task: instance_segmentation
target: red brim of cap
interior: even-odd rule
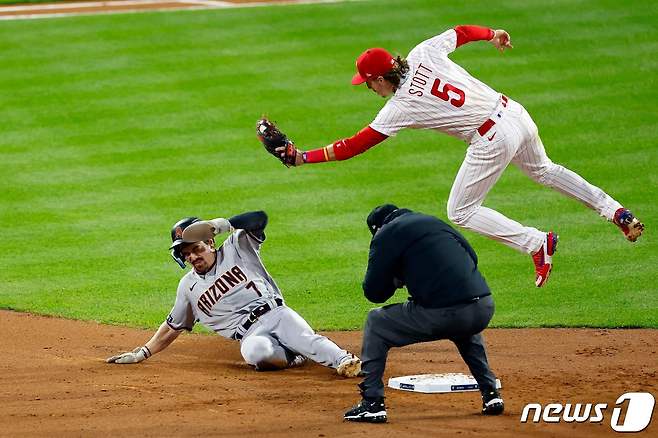
[[[357,72],[353,77],[351,81],[351,84],[354,85],[359,85],[367,81],[366,80],[365,78],[364,78]]]

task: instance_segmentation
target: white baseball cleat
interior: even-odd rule
[[[351,354],[338,365],[336,369],[337,374],[341,376],[350,378],[352,377],[356,377],[360,374],[361,370],[361,360],[355,355]]]

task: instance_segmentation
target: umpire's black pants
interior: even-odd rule
[[[427,308],[410,301],[374,309],[369,312],[364,329],[362,353],[362,370],[366,378],[360,385],[365,398],[384,397],[384,385],[382,379],[389,349],[416,343],[447,339],[453,341],[477,382],[482,393],[493,391],[495,387],[495,376],[490,369],[487,360],[483,337],[480,332],[486,328],[494,313],[494,302],[490,295],[473,302],[444,308]]]

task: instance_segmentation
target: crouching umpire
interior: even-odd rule
[[[408,301],[370,310],[364,328],[362,352],[362,371],[365,377],[360,385],[362,401],[343,415],[345,420],[379,423],[387,420],[382,379],[389,349],[415,343],[447,339],[453,341],[479,385],[483,401],[482,414],[497,415],[504,411],[503,401],[495,386],[495,377],[488,365],[482,332],[486,328],[494,313],[494,304],[489,287],[477,268],[477,255],[463,236],[438,218],[387,204],[376,208],[367,217],[367,224],[373,236],[371,241],[368,266],[363,285],[365,297],[372,302],[381,303],[390,298],[397,288],[406,286],[410,296]]]

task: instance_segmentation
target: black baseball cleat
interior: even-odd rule
[[[387,415],[383,397],[379,398],[371,399],[364,398],[355,406],[344,414],[344,420],[360,422],[381,423],[385,423],[387,420]]]
[[[482,396],[483,403],[482,414],[485,415],[499,415],[503,413],[504,409],[504,402],[498,391],[493,391],[488,393],[487,393]]]

